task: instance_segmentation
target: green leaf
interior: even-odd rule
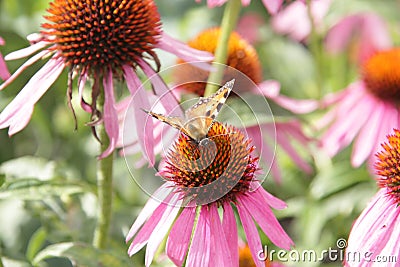
[[[29,241],[26,254],[26,258],[31,261],[32,261],[35,256],[38,252],[42,248],[47,237],[47,234],[44,228],[42,227],[41,227],[33,234]]]
[[[322,199],[344,190],[352,187],[359,183],[368,182],[372,181],[371,177],[366,170],[361,168],[357,169],[353,169],[347,161],[343,162],[337,163],[330,168],[328,168],[322,171],[316,176],[311,185],[311,191],[312,195],[318,199]]]
[[[6,180],[6,176],[4,174],[0,174],[0,187],[4,184]]]
[[[49,181],[42,181],[35,179],[19,179],[5,184],[0,190],[0,199],[9,199],[32,200],[40,200],[54,196],[72,195],[73,194],[82,193],[86,191],[81,185],[69,183],[64,183]]]
[[[127,255],[116,255],[112,252],[104,250],[99,250],[95,248],[90,245],[83,243],[77,243],[67,242],[65,243],[60,243],[48,246],[43,250],[39,252],[32,262],[33,265],[36,266],[42,261],[49,258],[56,257],[63,257],[67,258],[76,263],[77,266],[84,267],[112,266],[128,266],[133,265]]]

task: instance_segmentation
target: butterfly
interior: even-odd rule
[[[233,79],[228,82],[215,93],[208,97],[200,97],[197,103],[184,112],[184,118],[176,116],[167,116],[150,111],[142,110],[157,119],[179,130],[192,140],[199,144],[203,140],[207,139],[207,135],[210,129],[222,107],[232,90],[235,80]]]

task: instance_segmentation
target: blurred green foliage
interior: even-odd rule
[[[148,197],[134,182],[122,156],[115,160],[113,217],[110,242],[108,251],[100,251],[91,247],[97,205],[95,181],[97,146],[89,127],[84,125],[91,118],[77,107],[78,129],[74,131],[74,119],[66,103],[66,74],[63,74],[36,106],[32,119],[27,128],[10,138],[5,130],[0,130],[0,251],[4,266],[72,266],[72,261],[78,266],[143,266],[143,252],[129,259],[126,252],[125,235]],[[338,238],[347,238],[353,222],[376,191],[376,186],[365,166],[355,169],[349,163],[350,149],[345,150],[331,161],[313,143],[310,147],[309,163],[314,167],[314,174],[305,174],[278,148],[278,159],[283,175],[282,184],[277,184],[269,177],[264,184],[268,191],[287,202],[288,209],[275,212],[296,244],[296,249],[313,249],[321,251],[330,247],[335,248]],[[264,79],[274,79],[281,82],[283,93],[294,98],[315,98],[318,94],[315,80],[316,68],[313,56],[306,46],[274,33],[267,23],[259,29],[261,38],[256,45],[263,67]],[[27,34],[39,31],[49,0],[0,0],[0,34],[6,41],[6,45],[0,48],[3,54],[25,47],[28,43],[25,38]],[[178,39],[186,40],[194,36],[201,30],[219,24],[223,8],[208,9],[204,3],[199,4],[186,0],[162,1],[157,1],[165,30]],[[398,1],[359,0],[355,1],[333,0],[333,5],[324,22],[325,29],[345,14],[363,11],[375,11],[385,18],[393,31],[394,42],[399,42],[399,10]],[[357,78],[357,67],[348,61],[345,55],[333,57],[324,53],[323,87],[324,93],[338,91]],[[0,93],[0,110],[4,108],[43,63],[39,62],[27,70],[10,86]],[[268,22],[269,16],[260,1],[253,0],[251,5],[242,10],[242,14],[256,12]],[[318,138],[320,134],[309,125],[321,115],[317,113],[303,117],[305,131],[313,138]],[[136,178],[152,183],[154,173],[145,167],[133,171]],[[163,68],[173,63],[175,59],[161,53]],[[11,72],[15,71],[24,60],[18,60],[7,63]],[[315,266],[341,266],[340,262],[319,262]],[[295,266],[312,266],[312,263],[296,263]],[[263,236],[263,244],[270,242]],[[160,267],[170,263],[161,262]],[[319,38],[323,41],[323,33]]]

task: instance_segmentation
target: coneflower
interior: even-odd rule
[[[31,46],[5,56],[5,60],[12,60],[26,57],[33,54],[7,81],[0,86],[0,90],[5,88],[29,66],[42,58],[50,58],[47,62],[29,81],[16,97],[3,111],[0,115],[0,128],[9,127],[9,135],[14,134],[24,128],[30,120],[35,104],[39,99],[57,79],[64,69],[68,69],[68,103],[72,108],[71,101],[74,77],[77,77],[78,94],[83,109],[92,114],[92,125],[99,122],[103,122],[110,141],[109,147],[102,153],[102,157],[107,156],[113,151],[119,135],[114,93],[114,79],[124,79],[131,94],[145,94],[145,90],[138,90],[142,84],[135,71],[140,67],[147,76],[154,76],[161,65],[154,49],[159,48],[175,54],[188,60],[209,61],[213,58],[210,54],[192,49],[170,37],[162,31],[160,17],[155,4],[153,0],[84,0],[56,0],[51,2],[48,11],[49,15],[45,16],[47,22],[43,24],[41,33],[28,36]],[[153,77],[152,82],[157,93],[163,93],[167,90],[161,79]],[[87,101],[83,98],[85,85],[88,78],[92,78],[91,100]],[[104,105],[101,111],[96,103],[100,94],[104,95]],[[151,66],[149,61],[153,61],[156,66],[156,71]],[[141,106],[150,108],[149,104],[144,101]],[[147,95],[143,95],[142,99],[147,99]],[[145,120],[138,118],[139,123]],[[141,112],[137,116],[144,116]]]
[[[252,155],[254,148],[244,134],[237,128],[217,122],[214,122],[208,133],[208,142],[196,143],[184,134],[180,135],[165,158],[165,165],[158,173],[167,181],[149,200],[131,228],[126,238],[127,243],[132,240],[128,253],[132,256],[147,244],[145,260],[146,266],[150,266],[156,251],[166,237],[166,255],[178,266],[182,266],[186,262],[186,266],[239,266],[239,249],[237,223],[235,218],[233,206],[237,209],[256,266],[265,266],[265,262],[257,259],[257,252],[263,249],[255,221],[275,245],[288,250],[294,244],[285,232],[272,212],[270,207],[281,209],[286,206],[284,202],[274,197],[264,190],[256,178],[256,172],[258,168],[258,159]]]

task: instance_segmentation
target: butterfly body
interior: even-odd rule
[[[168,116],[144,110],[147,113],[157,119],[181,131],[192,140],[199,144],[202,140],[206,139],[210,128],[215,120],[216,117],[223,106],[233,87],[234,79],[228,82],[215,93],[208,97],[201,97],[197,103],[184,112],[184,118],[173,116]]]

